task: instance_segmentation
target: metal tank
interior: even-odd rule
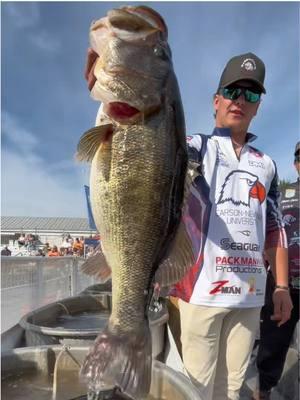
[[[2,354],[1,362],[2,364],[2,398],[13,400],[25,399],[36,400],[65,400],[86,399],[87,388],[83,382],[80,382],[78,375],[80,367],[88,351],[88,347],[60,346],[43,346],[39,347],[31,347],[16,349]],[[152,369],[152,379],[150,393],[146,400],[201,400],[196,389],[184,375],[171,369],[161,362],[154,359]]]

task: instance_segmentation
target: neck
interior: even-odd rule
[[[232,131],[231,134],[231,139],[234,146],[243,146],[245,144],[246,140],[246,138],[247,132],[239,133],[241,132],[237,133]]]
[[[242,146],[245,144],[246,140],[247,130],[240,130],[236,129],[226,126],[222,126],[222,124],[218,124],[217,122],[216,127],[219,128],[229,128],[231,133],[231,139],[233,144],[237,146]]]

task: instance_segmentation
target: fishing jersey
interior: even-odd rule
[[[172,289],[171,294],[193,304],[220,307],[261,307],[264,303],[266,276],[263,255],[264,248],[277,247],[288,247],[278,202],[277,175],[275,163],[266,155],[248,144],[257,137],[248,132],[246,142],[241,151],[239,160],[236,155],[231,141],[230,128],[215,128],[211,136],[197,135],[188,137],[189,160],[196,172],[187,203],[183,213],[183,220],[197,252],[197,261],[180,282]]]
[[[300,290],[299,265],[299,247],[300,243],[299,222],[299,189],[300,183],[299,179],[295,182],[290,184],[284,189],[282,193],[281,204],[281,209],[283,217],[283,221],[285,228],[287,237],[288,245],[289,269],[289,281],[290,285],[293,290]]]

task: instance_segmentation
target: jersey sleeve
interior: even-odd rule
[[[201,158],[202,139],[201,135],[195,135],[193,136],[187,136],[187,144],[188,156],[190,161],[193,161],[198,163],[202,161]]]
[[[280,194],[278,187],[278,177],[276,165],[274,162],[275,171],[267,197],[267,205],[266,228],[266,236],[265,249],[273,248],[276,247],[287,248],[287,240],[281,213],[279,206]]]

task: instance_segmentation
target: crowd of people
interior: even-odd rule
[[[69,234],[64,235],[60,246],[56,245],[55,244],[51,245],[47,242],[43,245],[40,241],[37,235],[27,234],[21,234],[17,240],[19,250],[24,249],[28,250],[28,255],[35,256],[59,257],[65,256],[88,257],[93,253],[95,246],[100,239],[100,235],[90,235],[89,239],[94,239],[94,245],[84,243],[86,240],[83,236],[74,238]],[[1,256],[11,256],[12,252],[7,245],[1,251]]]
[[[50,248],[49,243],[46,243],[41,253],[36,255],[42,255],[50,257],[65,256],[89,257],[94,251],[94,246],[85,244],[85,239],[82,235],[79,239],[77,236],[74,240],[70,234],[69,234],[63,238],[63,242],[59,248],[55,245]],[[89,239],[99,240],[99,235],[94,236],[90,235]]]

